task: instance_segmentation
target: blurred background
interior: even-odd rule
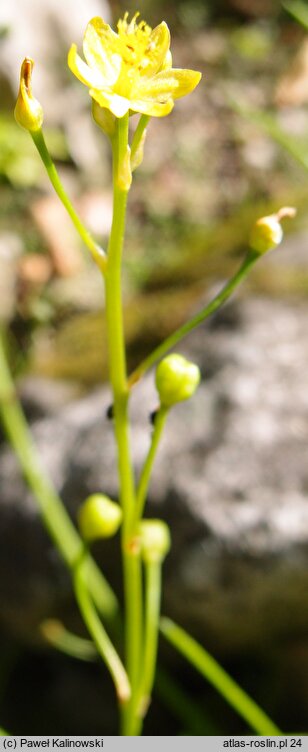
[[[292,488],[294,506],[284,524],[284,545],[271,548],[274,558],[292,550],[292,570],[301,583],[291,620],[294,583],[287,564],[282,564],[276,584],[272,579],[265,599],[263,628],[236,640],[236,620],[230,637],[230,611],[218,640],[214,615],[211,626],[195,613],[193,621],[202,640],[289,731],[304,731],[308,708],[308,607],[305,574],[308,546],[307,485],[305,458],[307,431],[307,401],[304,374],[307,367],[308,219],[307,209],[308,189],[308,15],[307,4],[298,0],[185,0],[169,2],[147,0],[138,5],[104,0],[12,0],[0,7],[0,314],[8,329],[11,363],[30,420],[58,415],[68,406],[90,398],[108,374],[104,334],[104,303],[100,274],[86,256],[66,214],[50,186],[30,137],[15,124],[13,114],[21,63],[26,54],[34,59],[33,90],[45,110],[45,137],[68,192],[89,230],[105,246],[112,219],[110,144],[91,120],[88,92],[69,72],[65,57],[72,41],[80,47],[87,20],[98,14],[109,22],[137,9],[152,28],[163,19],[170,25],[174,66],[201,70],[204,76],[195,92],[177,103],[170,117],[150,121],[143,163],[136,173],[130,197],[124,269],[125,319],[130,369],[189,315],[235,271],[247,248],[247,238],[254,220],[287,204],[297,208],[296,220],[285,223],[286,239],[284,247],[258,264],[241,291],[239,309],[248,315],[239,321],[237,305],[231,305],[205,340],[194,338],[191,347],[200,363],[206,343],[210,358],[204,354],[204,369],[210,378],[229,361],[261,375],[262,362],[241,361],[241,339],[236,332],[244,330],[247,355],[263,327],[257,346],[275,321],[271,339],[265,339],[269,363],[278,338],[283,339],[282,373],[276,359],[269,412],[285,387],[280,407],[289,396],[285,431],[298,416],[288,438],[292,461],[294,478],[301,476],[300,514],[296,480]],[[3,574],[0,579],[3,636],[0,671],[0,720],[14,734],[114,733],[111,688],[100,690],[100,671],[51,653],[40,643],[35,630],[43,616],[51,616],[58,596],[46,597],[43,575],[34,599],[30,565],[27,579],[35,605],[28,620],[29,600],[14,598],[12,582],[23,588],[22,571],[31,554],[22,550],[22,491],[13,498],[21,528],[17,545],[7,510],[6,488],[14,471],[2,447],[4,487],[1,504],[4,536],[12,537],[16,559],[2,551]],[[245,733],[244,725],[180,663],[173,667],[203,717],[202,731],[192,714],[184,732],[166,675],[161,681],[158,699],[150,714],[148,733],[183,733]],[[216,421],[223,422],[234,395],[229,395],[230,375],[227,369]],[[254,441],[255,433],[244,383],[237,394]],[[174,572],[170,564],[169,606],[178,614],[184,590],[174,597]],[[265,550],[248,551],[251,567],[270,567]],[[207,518],[203,521],[213,544],[223,541],[223,524],[215,530]],[[187,450],[195,457],[201,440],[196,406],[194,440]],[[277,589],[281,594],[281,620],[269,612]],[[267,456],[271,453],[270,429],[261,420]],[[65,611],[68,585],[62,572],[58,576]],[[253,387],[258,407],[265,396],[258,381]],[[223,593],[224,583],[212,580],[209,592]],[[283,456],[275,444],[278,485]],[[215,425],[207,447],[218,446]],[[278,654],[272,648],[280,630],[282,637]],[[265,506],[258,534],[268,523]],[[229,538],[221,558],[233,551]],[[106,717],[100,721],[99,703],[104,703]],[[76,720],[76,702],[85,708]],[[272,485],[263,478],[262,493]],[[299,371],[303,381],[296,387]],[[290,688],[296,699],[290,703]],[[51,433],[50,443],[59,438]]]

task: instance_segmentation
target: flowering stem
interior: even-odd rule
[[[20,404],[17,398],[12,377],[8,366],[4,341],[4,331],[0,327],[0,412],[4,428],[11,444],[18,458],[26,480],[36,500],[43,522],[60,554],[71,571],[80,555],[83,544],[62,503],[41,465],[40,460]],[[112,618],[117,610],[117,604],[116,597],[94,561],[88,554],[84,560],[83,565],[84,569],[83,573],[98,607],[106,618]]]
[[[113,178],[114,184],[113,207],[113,218],[108,248],[108,258],[105,276],[106,304],[106,316],[109,356],[110,370],[110,378],[113,394],[114,419],[115,433],[118,450],[118,464],[120,483],[120,497],[124,518],[123,526],[125,533],[125,541],[129,540],[134,499],[134,486],[128,429],[128,420],[127,411],[128,397],[125,348],[123,323],[121,273],[122,251],[125,227],[127,196],[127,191],[118,186],[119,161],[124,152],[123,143],[127,145],[128,135],[128,117],[117,120],[117,131],[113,141]]]
[[[87,585],[84,579],[82,567],[82,555],[80,561],[75,567],[74,582],[74,589],[77,602],[84,621],[100,656],[108,668],[115,685],[118,699],[120,703],[127,703],[130,697],[130,687],[127,675],[123,665],[109,637],[102,624],[88,591]]]
[[[235,274],[209,304],[182,326],[180,327],[167,338],[144,359],[137,368],[133,371],[128,380],[128,385],[130,389],[152,366],[189,333],[211,315],[218,310],[245,278],[252,267],[260,256],[257,252],[250,250],[239,269]]]
[[[134,736],[139,735],[141,728],[141,720],[138,716],[138,692],[140,680],[142,653],[143,625],[143,607],[142,574],[140,552],[139,546],[136,540],[136,546],[135,551],[132,543],[131,548],[123,552],[124,580],[125,610],[126,663],[126,666],[131,685],[132,694],[130,703],[123,708],[122,721],[122,734],[128,736]]]
[[[49,153],[44,137],[42,129],[31,132],[31,136],[43,162],[51,182],[58,196],[68,213],[78,233],[90,252],[94,260],[103,272],[106,265],[106,254],[94,240],[89,232],[83,224],[70,201],[63,186],[58,173]]]
[[[151,443],[140,477],[137,489],[136,498],[136,512],[135,516],[137,523],[142,517],[153,465],[161,437],[165,424],[168,412],[167,408],[160,407],[155,415],[154,426]]]
[[[134,525],[135,491],[130,449],[127,408],[129,392],[127,386],[126,361],[123,325],[123,314],[121,280],[121,265],[126,211],[127,195],[129,188],[129,181],[125,184],[128,137],[128,115],[116,121],[116,133],[112,140],[113,156],[113,218],[108,250],[108,258],[105,276],[106,304],[106,316],[111,385],[113,393],[114,425],[118,454],[118,466],[120,485],[120,500],[123,512],[122,540],[125,608],[125,636],[126,664],[132,692],[131,700],[123,713],[123,735],[134,735],[135,701],[139,679],[142,637],[142,589],[140,553]]]

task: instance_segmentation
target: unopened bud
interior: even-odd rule
[[[296,215],[296,210],[292,207],[284,207],[275,214],[258,219],[253,228],[250,237],[250,245],[252,249],[261,255],[264,254],[278,246],[281,242],[283,238],[283,231],[280,223],[282,219],[287,217],[292,218]]]
[[[102,538],[107,538],[113,536],[119,529],[122,519],[122,511],[119,505],[111,500],[106,496],[102,494],[93,494],[86,499],[79,511],[78,520],[80,531],[83,538],[87,541],[91,541]]]
[[[158,563],[162,562],[169,551],[171,546],[171,541],[169,527],[163,520],[149,519],[151,520],[143,520],[140,524],[140,529],[141,554],[145,563]]]
[[[21,67],[19,91],[14,113],[17,123],[30,132],[35,132],[41,128],[43,121],[43,110],[41,104],[33,97],[32,92],[31,80],[33,65],[34,65],[33,60],[29,58],[25,58]]]
[[[143,160],[144,154],[144,146],[146,135],[146,128],[143,133],[137,148],[134,154],[131,159],[131,168],[132,172],[138,167],[139,167]]]
[[[108,137],[112,138],[115,132],[115,116],[106,108],[101,107],[93,98],[92,100],[92,114],[93,118],[96,123],[108,136]]]
[[[127,146],[125,154],[122,160],[119,164],[118,171],[118,186],[121,190],[125,191],[129,191],[132,181],[132,177],[131,164],[130,157],[131,151],[129,146]]]
[[[156,371],[156,387],[159,394],[161,405],[168,408],[177,403],[188,399],[194,394],[199,384],[201,375],[198,366],[188,360],[179,354],[171,354],[162,360],[159,364]]]

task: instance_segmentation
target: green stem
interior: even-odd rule
[[[8,438],[18,458],[26,480],[35,497],[44,524],[58,550],[68,567],[72,569],[82,549],[83,544],[60,499],[46,475],[41,463],[20,404],[16,396],[14,385],[7,363],[4,341],[4,334],[0,326],[0,411],[3,424]],[[107,618],[113,617],[117,609],[117,603],[116,598],[93,559],[87,555],[84,564],[85,569],[84,574],[88,578],[89,585],[100,608]]]
[[[125,225],[127,198],[127,191],[123,190],[118,184],[119,163],[125,152],[125,144],[128,138],[128,116],[117,120],[116,135],[113,140],[113,180],[114,184],[113,203],[113,217],[108,249],[108,261],[105,274],[106,308],[106,317],[109,357],[110,379],[113,395],[114,421],[115,433],[118,450],[118,464],[120,483],[120,498],[123,510],[125,538],[129,542],[130,526],[135,499],[134,494],[134,483],[130,450],[127,407],[128,400],[125,345],[123,325],[121,271],[122,253]]]
[[[129,378],[128,384],[130,389],[143,375],[150,368],[181,340],[207,318],[221,307],[247,275],[251,268],[260,256],[260,255],[250,249],[240,268],[218,294],[209,304],[182,326],[175,331],[147,356],[141,363],[132,373]]]
[[[124,704],[128,702],[131,692],[128,678],[122,662],[101,622],[90,596],[88,592],[88,589],[83,577],[82,569],[78,564],[75,569],[74,582],[75,596],[84,621],[100,656],[108,668],[114,682],[119,702]]]
[[[91,235],[85,227],[80,219],[67,195],[51,157],[45,141],[42,129],[37,131],[31,132],[31,136],[43,162],[50,180],[58,196],[68,213],[78,233],[90,252],[93,258],[101,270],[104,271],[106,264],[106,256],[103,250],[94,240]]]
[[[108,248],[108,260],[105,276],[106,306],[106,317],[109,357],[110,377],[113,395],[114,426],[118,455],[118,466],[120,485],[120,499],[123,512],[122,539],[125,610],[125,641],[126,665],[133,695],[123,714],[123,735],[134,735],[135,697],[139,681],[142,638],[142,593],[141,564],[139,546],[134,525],[135,491],[130,449],[128,415],[128,396],[125,346],[123,326],[123,314],[121,280],[121,265],[125,223],[128,186],[126,190],[123,181],[127,156],[128,136],[128,115],[116,121],[116,133],[112,140],[113,156],[113,219]]]
[[[135,518],[137,523],[142,518],[150,479],[155,458],[168,413],[167,409],[160,407],[155,416],[154,428],[151,443],[140,477],[137,489],[136,498],[136,513]]]
[[[138,692],[140,681],[142,654],[143,626],[143,601],[141,561],[139,545],[136,538],[136,547],[134,551],[133,542],[130,550],[123,552],[124,581],[125,611],[126,666],[131,685],[132,692],[131,701],[124,710],[122,717],[122,733],[126,736],[135,736],[140,734],[141,726],[141,720],[138,714]]]
[[[170,619],[163,617],[160,622],[160,628],[163,635],[216,689],[257,734],[264,735],[282,735],[282,733],[266,714],[228,674],[208,652],[191,637],[187,634],[185,630],[178,626]]]
[[[157,656],[159,625],[160,608],[161,598],[161,562],[147,562],[145,565],[145,625],[144,648],[142,668],[142,679],[140,691],[139,712],[141,718],[145,716],[150,702],[155,675]]]
[[[119,628],[120,622],[119,606],[117,598],[114,592],[105,578],[101,570],[89,553],[88,552],[83,561],[83,575],[89,590],[99,612],[108,621],[112,620],[112,626],[117,629]],[[83,546],[83,542],[80,538],[80,546]]]

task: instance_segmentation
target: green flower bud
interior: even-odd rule
[[[131,168],[132,172],[139,167],[143,160],[144,154],[144,147],[146,136],[147,130],[145,129],[143,133],[137,148],[134,155],[131,159]]]
[[[268,216],[260,219],[256,222],[252,230],[250,238],[250,246],[261,255],[276,247],[280,244],[283,238],[283,231],[281,226],[275,216]]]
[[[159,364],[156,371],[156,386],[162,406],[168,408],[177,403],[188,399],[193,395],[200,381],[200,371],[197,365],[189,361],[179,354],[171,354],[162,360]]]
[[[117,183],[119,188],[124,191],[129,191],[132,181],[132,174],[130,157],[131,151],[129,146],[127,146],[125,154],[123,158],[122,162],[120,162],[118,166],[118,170]]]
[[[31,80],[33,65],[34,65],[33,60],[29,58],[25,58],[21,67],[19,92],[14,112],[17,123],[30,132],[35,132],[41,128],[43,121],[43,109],[39,102],[33,97],[32,92]]]
[[[281,219],[288,217],[293,218],[297,211],[292,207],[284,207],[275,214],[258,219],[252,230],[250,238],[250,245],[253,250],[262,255],[273,249],[279,245],[283,238],[283,231],[280,223]]]
[[[122,520],[122,511],[119,505],[111,500],[106,496],[102,494],[93,494],[86,499],[79,511],[78,516],[78,522],[81,534],[84,539],[89,542],[98,539],[112,537],[118,530]]]
[[[92,115],[94,120],[99,127],[107,134],[109,138],[112,138],[115,132],[115,116],[106,108],[101,107],[93,98],[92,100]]]
[[[169,551],[171,546],[171,541],[169,528],[167,524],[161,520],[152,519],[150,520],[144,520],[140,523],[139,532],[140,530],[141,553],[144,563],[158,563],[162,562]]]

